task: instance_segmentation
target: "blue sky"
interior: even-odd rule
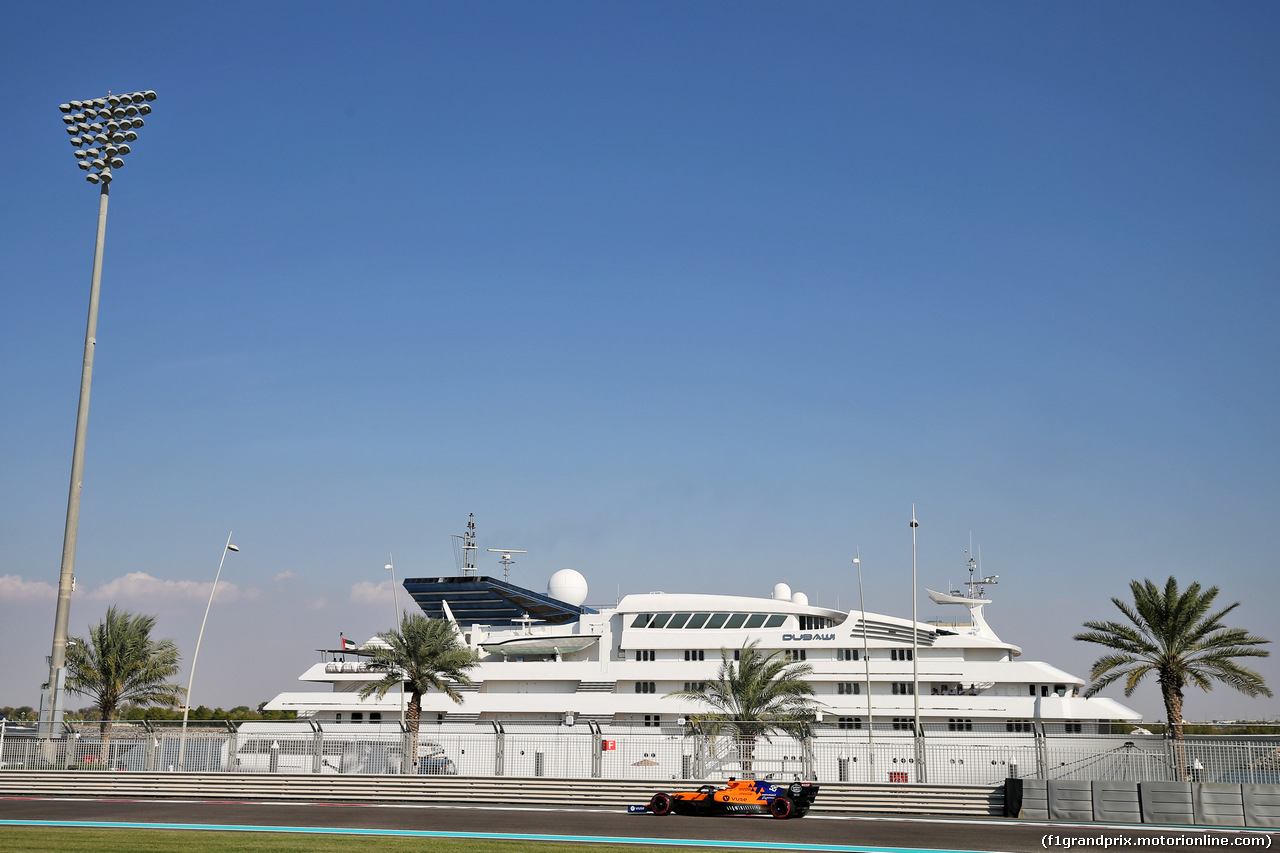
[[[243,550],[229,558],[202,648],[194,702],[255,705],[282,690],[341,632],[363,639],[390,624],[389,553],[401,578],[452,572],[451,537],[476,513],[481,546],[527,549],[512,578],[537,589],[562,566],[585,573],[594,603],[645,590],[768,592],[781,580],[826,604],[856,607],[855,549],[861,549],[869,610],[910,614],[911,506],[918,513],[920,586],[960,583],[971,534],[988,573],[1002,576],[988,620],[1027,654],[1085,676],[1098,651],[1070,640],[1085,619],[1111,617],[1131,578],[1199,580],[1242,604],[1230,622],[1280,640],[1276,606],[1280,278],[1279,8],[1269,3],[383,3],[16,5],[0,41],[10,123],[0,313],[0,643],[0,704],[36,704],[52,631],[97,205],[73,159],[56,105],[121,90],[156,89],[154,111],[112,187],[71,628],[82,635],[110,603],[159,616],[159,631],[190,651],[227,531]],[[1221,689],[1188,697],[1190,718],[1280,717],[1277,704]],[[1162,713],[1154,686],[1130,700],[1151,719]],[[921,595],[921,617],[949,617]],[[1280,665],[1257,666],[1280,689]]]

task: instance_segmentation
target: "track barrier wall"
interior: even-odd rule
[[[1147,781],[1141,782],[1092,782],[1022,779],[1008,779],[1005,785],[1005,816],[1031,820],[1059,820],[1084,822],[1131,823],[1262,828],[1269,829],[1280,828],[1280,786],[1219,783]]]

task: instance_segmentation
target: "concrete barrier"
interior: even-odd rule
[[[1019,819],[1038,820],[1049,820],[1048,784],[1045,780],[1029,779],[1022,779],[1022,804],[1016,815]]]
[[[1192,785],[1193,810],[1195,825],[1245,827],[1245,819],[1242,788],[1240,784],[1218,783],[1197,783]]]
[[[1194,815],[1191,786],[1190,782],[1175,782],[1143,781],[1138,784],[1143,823],[1159,824],[1190,825],[1194,823]]]
[[[1080,780],[1049,780],[1047,787],[1049,818],[1055,820],[1090,821],[1094,819],[1092,800],[1092,782]]]
[[[1114,782],[1094,781],[1091,788],[1091,795],[1094,821],[1113,823],[1142,823],[1143,817],[1137,782]]]
[[[1275,828],[1280,827],[1280,785],[1245,784],[1241,786],[1245,825],[1249,827],[1258,827]]]

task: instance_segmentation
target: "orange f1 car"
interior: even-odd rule
[[[703,785],[694,791],[656,793],[647,805],[629,805],[629,812],[668,815],[768,814],[780,819],[804,816],[812,806],[820,786],[809,782],[794,782],[783,787],[766,781],[730,780],[726,786]]]

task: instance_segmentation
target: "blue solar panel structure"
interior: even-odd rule
[[[526,616],[549,624],[574,623],[582,614],[598,612],[588,607],[573,605],[555,598],[492,577],[471,575],[466,576],[406,579],[402,585],[429,618],[445,618],[442,602],[447,602],[450,610],[460,624],[514,625]]]

